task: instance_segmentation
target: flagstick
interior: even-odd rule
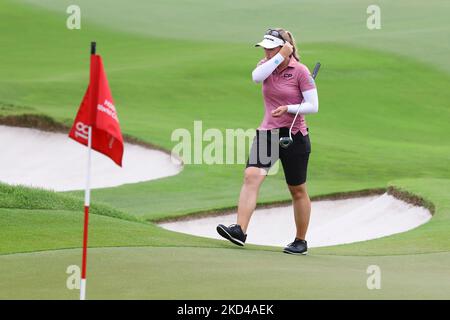
[[[82,270],[80,292],[80,300],[85,300],[86,294],[86,275],[87,255],[88,233],[89,214],[90,198],[90,184],[91,154],[92,128],[90,125],[88,128],[88,152],[87,173],[85,194],[84,221],[83,249],[82,262]]]
[[[88,126],[88,155],[87,168],[86,187],[85,192],[84,215],[84,220],[83,243],[82,266],[82,270],[80,288],[80,300],[85,300],[86,296],[86,279],[87,257],[88,233],[89,216],[90,196],[90,189],[91,167],[91,160],[92,138],[92,126]],[[96,43],[91,41],[91,55],[96,54]]]

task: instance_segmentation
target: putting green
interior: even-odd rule
[[[319,76],[320,113],[307,117],[313,145],[308,184],[310,196],[393,185],[423,197],[435,205],[435,215],[429,223],[409,232],[376,240],[348,245],[313,249],[305,259],[283,255],[274,248],[250,246],[241,251],[226,242],[183,235],[163,230],[146,221],[201,211],[236,206],[244,165],[187,165],[179,175],[165,179],[93,191],[92,199],[97,208],[91,219],[91,245],[95,247],[125,246],[151,246],[143,248],[99,248],[90,250],[88,297],[95,298],[330,298],[448,298],[450,294],[445,266],[449,263],[450,199],[449,144],[444,143],[449,134],[450,62],[447,58],[449,29],[447,19],[450,7],[446,1],[381,3],[383,24],[381,31],[368,31],[365,25],[367,2],[348,0],[336,4],[331,1],[283,2],[294,9],[273,14],[285,7],[263,0],[258,8],[246,1],[228,1],[211,6],[208,1],[135,1],[136,6],[125,12],[121,1],[108,1],[108,14],[104,14],[104,1],[79,1],[83,18],[81,31],[69,31],[65,27],[67,1],[4,0],[0,4],[0,25],[4,49],[0,53],[0,115],[44,114],[70,126],[87,84],[89,41],[96,40],[102,55],[119,114],[123,132],[170,150],[176,144],[169,139],[175,128],[192,129],[194,120],[203,120],[203,128],[233,129],[257,127],[263,115],[260,87],[251,83],[250,72],[262,53],[251,45],[268,25],[286,26],[297,35],[304,63],[311,67],[319,59],[324,66]],[[81,242],[82,192],[55,194],[18,188],[16,193],[0,185],[0,254],[80,247]],[[80,251],[76,249],[0,256],[0,269],[8,271],[8,277],[0,276],[0,298],[77,298],[78,293],[65,289],[66,266],[80,263]],[[265,181],[258,200],[262,203],[290,199],[281,172]],[[365,285],[368,264],[379,264],[383,276],[382,291],[368,290]],[[212,19],[218,24],[213,28],[207,26]]]
[[[361,257],[312,255],[301,257],[277,253],[239,249],[191,248],[104,248],[106,249],[90,249],[88,275],[87,299],[249,299],[352,299],[448,299],[450,253],[397,256]],[[77,299],[80,291],[67,289],[66,284],[69,275],[65,272],[70,265],[79,265],[80,250],[62,250],[48,252],[0,256],[0,265],[2,269],[0,276],[0,298],[53,299]],[[371,290],[367,289],[367,268],[373,264],[381,269],[381,290]],[[6,270],[15,270],[13,278]]]

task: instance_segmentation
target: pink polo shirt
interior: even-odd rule
[[[308,68],[303,64],[299,62],[292,56],[287,67],[280,73],[276,68],[271,75],[264,80],[262,87],[265,109],[265,114],[263,120],[258,128],[260,130],[266,130],[284,127],[290,127],[296,114],[286,112],[280,117],[272,117],[271,112],[280,106],[285,105],[300,104],[303,99],[302,91],[306,91],[316,88],[314,80],[311,76]],[[306,121],[304,115],[299,114],[292,128],[292,135],[301,130],[302,136],[308,135]],[[256,65],[258,66],[268,61],[264,58]]]

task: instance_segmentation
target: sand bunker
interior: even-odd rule
[[[342,200],[331,200],[313,201],[310,224],[307,237],[309,247],[317,247],[349,243],[373,239],[410,230],[427,222],[431,217],[429,210],[406,203],[388,194]],[[266,245],[284,246],[293,241],[295,236],[295,225],[292,205],[289,206],[256,210],[253,215],[248,229],[247,243]],[[164,228],[175,231],[212,238],[223,239],[216,233],[216,226],[220,223],[228,225],[236,222],[236,213],[227,215],[175,222],[170,222],[159,224]]]
[[[1,151],[0,164],[0,181],[14,185],[19,184],[36,187],[41,187],[58,191],[77,190],[84,189],[87,163],[87,148],[68,138],[67,134],[47,132],[34,129],[4,126],[0,124],[0,147]],[[127,183],[132,183],[156,179],[177,174],[182,170],[182,163],[173,163],[169,154],[136,145],[125,143],[122,169],[114,164],[112,160],[97,152],[92,151],[92,173],[91,188],[113,187]]]

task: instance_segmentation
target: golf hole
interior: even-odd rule
[[[67,134],[42,131],[35,129],[4,126],[0,124],[0,146],[2,153],[0,160],[0,181],[13,185],[23,185],[61,191],[80,190],[85,189],[87,161],[87,149],[71,139],[69,139]],[[121,168],[114,164],[112,160],[97,152],[92,151],[91,178],[91,188],[97,188],[111,187],[129,183],[133,183],[157,179],[178,174],[182,169],[182,163],[173,161],[170,154],[126,142],[124,148],[123,167]]]
[[[410,204],[396,198],[386,193],[381,195],[353,198],[341,200],[328,200],[312,201],[312,206],[310,222],[307,237],[309,247],[319,247],[350,243],[374,239],[411,230],[429,221],[432,216],[428,209]],[[284,246],[293,241],[296,233],[293,209],[292,205],[259,209],[254,212],[247,230],[247,243],[263,245]],[[216,233],[216,226],[221,223],[227,225],[236,223],[236,213],[224,215],[179,221],[161,223],[160,226],[169,230],[200,236],[224,240]]]

